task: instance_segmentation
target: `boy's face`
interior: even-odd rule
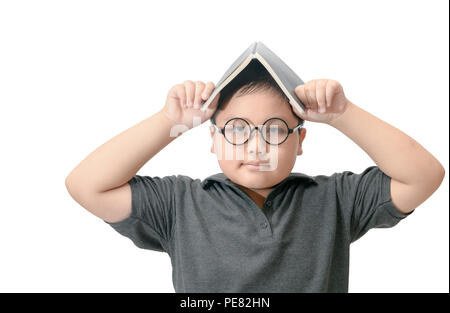
[[[297,155],[302,155],[302,143],[306,134],[306,129],[302,128],[290,134],[284,142],[278,145],[270,145],[262,138],[261,133],[255,129],[246,143],[241,145],[234,145],[226,140],[222,135],[211,126],[212,145],[211,152],[217,155],[219,164],[224,174],[235,183],[254,190],[266,190],[279,183],[290,174],[295,163]],[[291,110],[290,105],[278,95],[269,89],[237,97],[233,96],[216,116],[216,124],[219,128],[223,128],[226,122],[232,118],[238,117],[247,121],[252,128],[263,124],[266,120],[276,117],[285,121],[291,130],[298,125],[298,120]],[[245,164],[254,161],[260,161],[266,163],[258,167]]]

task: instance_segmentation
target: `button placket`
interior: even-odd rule
[[[266,215],[263,211],[264,208],[269,208],[273,205],[271,200],[267,200],[269,196],[266,198],[267,202],[266,200],[263,205],[263,209],[262,209],[244,192],[238,188],[237,187],[238,192],[242,194],[245,198],[246,197],[253,207],[257,216],[258,224],[256,224],[260,234],[264,237],[271,237],[272,235],[272,230],[268,219]]]
[[[260,234],[264,237],[271,237],[272,235],[272,231],[270,226],[268,222],[269,221],[261,221],[259,225],[259,230]]]
[[[262,219],[259,225],[261,234],[265,236],[264,237],[268,236],[272,236],[272,231],[271,226],[268,219],[267,215],[260,209],[259,209]],[[266,209],[270,209],[272,205],[272,201],[270,200],[266,200],[268,199],[267,197],[265,202],[264,202],[263,206],[263,210]]]

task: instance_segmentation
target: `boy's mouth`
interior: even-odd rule
[[[257,165],[255,166],[260,165],[269,164],[269,162],[257,161],[249,161],[247,162],[243,162],[244,165]]]
[[[248,169],[256,170],[267,167],[271,164],[270,163],[265,161],[249,161],[247,162],[243,162],[242,165]]]

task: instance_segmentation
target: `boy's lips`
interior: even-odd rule
[[[250,165],[257,166],[261,165],[261,166],[269,164],[269,162],[255,161],[247,161],[249,162],[244,162],[243,165]]]
[[[258,171],[263,170],[269,167],[269,162],[255,161],[250,161],[246,162],[243,162],[242,165],[243,166],[247,169],[250,170],[256,170]]]

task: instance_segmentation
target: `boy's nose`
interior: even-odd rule
[[[266,146],[267,144],[258,130],[255,129],[255,130],[251,135],[248,140],[248,153],[250,153],[265,154],[266,152],[267,147]],[[253,140],[254,137],[256,137],[256,140]]]

